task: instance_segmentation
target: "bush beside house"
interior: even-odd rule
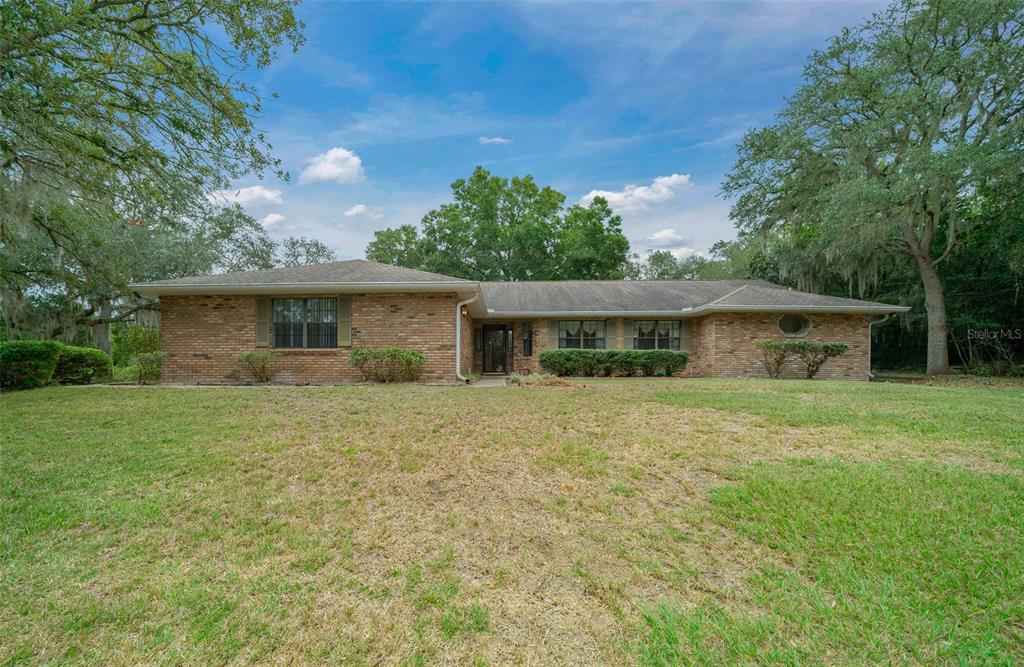
[[[806,340],[763,340],[756,343],[757,348],[762,352],[762,363],[770,378],[777,378],[781,377],[783,366],[788,358],[796,357],[803,363],[806,369],[806,377],[811,380],[829,359],[843,355],[850,347],[844,343],[821,342]]]
[[[418,380],[422,374],[425,363],[425,358],[423,354],[417,351],[398,347],[387,347],[383,348],[354,348],[351,352],[350,358],[351,364],[359,370],[366,381],[379,382],[385,383]]]
[[[281,355],[280,353],[272,350],[251,350],[238,353],[235,358],[238,364],[241,369],[249,374],[257,383],[266,383],[270,382],[270,376],[271,372],[269,367],[271,360]]]
[[[559,376],[608,376],[615,375],[632,376],[641,371],[645,376],[663,375],[670,376],[684,369],[688,361],[688,353],[684,351],[660,350],[600,350],[578,349],[554,349],[541,351],[539,364],[547,371]]]
[[[167,354],[161,351],[147,352],[137,354],[135,358],[137,372],[136,377],[140,384],[144,383],[148,381],[155,382],[161,379],[162,373],[162,366]]]
[[[112,374],[112,362],[110,356],[101,350],[93,348],[69,346],[62,346],[58,358],[53,379],[60,384],[89,384],[94,381],[105,381],[110,379]]]

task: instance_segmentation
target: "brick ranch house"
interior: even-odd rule
[[[247,379],[235,362],[237,352],[270,348],[281,353],[272,363],[274,382],[302,384],[352,383],[361,379],[348,360],[352,347],[398,346],[422,351],[426,359],[424,381],[444,384],[464,380],[469,373],[538,372],[540,351],[551,348],[641,349],[663,348],[689,351],[691,361],[683,374],[695,377],[761,377],[765,374],[755,342],[762,339],[800,338],[849,344],[848,352],[824,365],[819,377],[867,380],[870,374],[870,324],[906,307],[806,293],[755,280],[693,281],[607,281],[479,282],[360,260],[350,260],[306,266],[166,280],[131,285],[140,296],[159,299],[165,381],[179,383],[233,383]],[[795,363],[786,374],[801,376]]]

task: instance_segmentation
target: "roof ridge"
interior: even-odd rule
[[[749,284],[745,284],[731,291],[726,294],[711,301],[705,305],[711,305],[719,302],[735,294],[736,294],[750,286]]]

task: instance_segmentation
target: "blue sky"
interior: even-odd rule
[[[881,6],[877,3],[537,3],[347,4],[306,1],[298,10],[307,27],[307,43],[296,53],[285,53],[269,68],[249,75],[267,99],[259,123],[292,179],[239,179],[230,193],[264,224],[272,236],[300,235],[318,238],[334,248],[340,258],[360,258],[375,229],[419,222],[424,213],[449,199],[449,184],[481,165],[502,176],[532,174],[539,183],[553,186],[575,203],[602,192],[619,212],[634,253],[665,247],[680,256],[707,250],[716,240],[735,236],[719,186],[735,157],[735,143],[748,128],[766,124],[799,83],[805,57],[844,26],[857,24]]]

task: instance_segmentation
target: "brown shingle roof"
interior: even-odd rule
[[[904,308],[874,302],[802,292],[762,281],[749,280],[695,281],[672,280],[668,281],[586,281],[484,282],[479,285],[490,315],[521,313],[542,315],[546,313],[613,313],[617,312],[652,313],[681,313],[694,310],[735,310],[767,308],[820,309],[879,311],[898,311]]]
[[[233,286],[254,285],[287,285],[339,283],[434,283],[449,282],[457,284],[471,284],[475,282],[449,276],[357,259],[331,262],[311,265],[188,277],[140,283],[131,286],[137,288],[179,285],[229,285]]]
[[[473,308],[485,307],[488,316],[590,313],[600,314],[633,313],[696,315],[702,312],[754,310],[801,310],[881,312],[896,312],[907,308],[866,301],[821,295],[793,290],[766,282],[753,280],[691,281],[561,281],[477,282],[444,275],[361,260],[345,260],[314,265],[181,278],[135,284],[130,287],[150,297],[163,294],[276,293],[354,289],[376,290],[449,291],[471,296],[479,288],[482,299]]]

